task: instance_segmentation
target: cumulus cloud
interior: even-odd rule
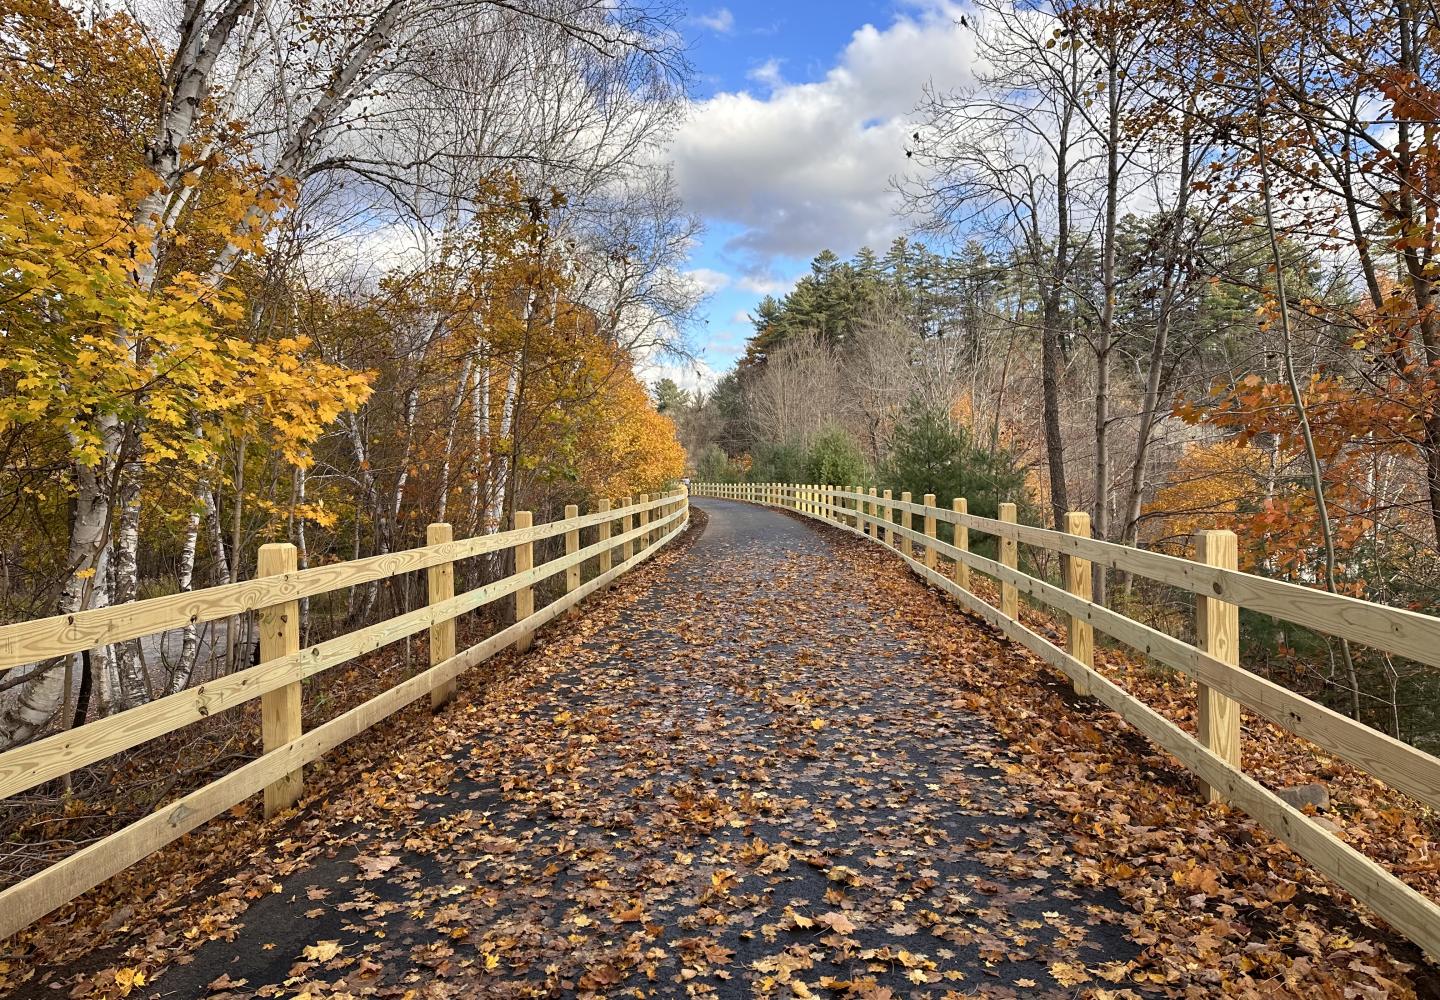
[[[719,94],[696,105],[672,144],[677,178],[688,206],[707,217],[738,224],[742,231],[728,241],[727,250],[747,260],[757,274],[776,256],[808,258],[826,247],[846,255],[864,243],[880,249],[904,227],[894,215],[897,202],[888,180],[906,169],[905,147],[909,115],[927,82],[945,90],[970,82],[974,48],[968,31],[957,23],[964,9],[944,0],[898,15],[885,29],[867,25],[855,31],[834,65],[818,82],[786,83],[775,64],[768,95],[761,97],[746,91]]]
[[[710,294],[724,289],[732,283],[731,276],[723,272],[708,268],[701,267],[685,272],[685,277],[704,294]]]
[[[719,34],[729,34],[734,31],[735,23],[733,14],[728,8],[720,7],[706,14],[696,15],[693,20],[699,26]]]
[[[778,277],[768,271],[742,275],[734,281],[734,286],[743,291],[762,296],[780,296],[789,292],[799,279],[799,275],[789,278]]]
[[[781,68],[784,60],[773,57],[746,72],[747,78],[763,85],[773,91],[785,85]]]
[[[684,364],[656,361],[644,361],[636,365],[636,375],[644,384],[652,386],[661,379],[670,378],[682,389],[689,392],[701,391],[708,392],[719,379],[720,374],[702,359]]]

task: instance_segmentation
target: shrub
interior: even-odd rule
[[[926,493],[936,494],[937,505],[948,506],[954,497],[966,497],[970,514],[990,518],[998,516],[998,503],[1008,501],[1025,506],[1025,472],[1014,455],[1005,449],[990,450],[975,441],[967,428],[953,425],[943,412],[913,404],[908,406],[891,440],[891,453],[883,471],[882,482],[898,494],[909,490],[917,502]]]
[[[742,477],[740,468],[719,445],[711,444],[701,452],[695,463],[695,478],[701,482],[738,482]]]
[[[858,445],[848,432],[836,425],[822,431],[811,444],[805,458],[805,482],[848,487],[867,481],[869,474],[868,465]]]
[[[806,467],[806,456],[803,448],[794,442],[781,444],[768,444],[757,446],[749,477],[751,482],[799,482],[805,479]]]

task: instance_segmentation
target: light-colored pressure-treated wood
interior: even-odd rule
[[[911,568],[929,582],[946,590],[973,611],[1091,690],[1095,696],[1200,777],[1208,787],[1217,789],[1225,800],[1249,813],[1323,872],[1367,904],[1435,958],[1440,958],[1440,907],[1375,862],[1338,839],[1217,754],[1097,672],[918,561],[906,559]],[[1054,603],[1079,611],[1088,606],[1094,616],[1126,622],[1130,620],[993,561],[963,552],[974,566],[1013,583],[1029,581],[1034,588],[1048,592]],[[1244,671],[1220,663],[1192,648],[1192,652],[1240,676]],[[962,555],[961,549],[940,544],[953,557]]]
[[[969,546],[969,529],[958,521],[952,525],[954,530],[954,545],[959,550],[968,552]],[[969,590],[969,565],[961,559],[956,559],[954,576],[956,584],[963,589]],[[968,514],[968,500],[964,498],[954,498],[952,502],[952,512],[962,516]]]
[[[456,621],[452,616],[431,624],[429,632],[430,662],[433,667],[455,655],[456,639]],[[454,571],[452,563],[443,563],[427,569],[427,600],[432,607],[454,598]],[[453,540],[453,529],[449,523],[432,523],[427,526],[427,544],[447,543]],[[455,690],[454,679],[431,690],[431,709],[438,709],[453,697]]]
[[[237,583],[19,623],[0,627],[0,670],[163,631],[250,613],[260,608],[423,570],[433,565],[505,550],[522,541],[537,541],[564,533],[571,525],[558,521],[446,543],[404,550]],[[575,527],[584,528],[597,523],[606,515],[593,514],[581,517]]]
[[[1440,643],[1440,620],[1240,573],[1234,567],[1234,538],[1229,532],[1203,533],[1197,544],[1197,561],[1183,560],[1065,533],[1019,525],[1003,509],[999,521],[971,516],[960,498],[950,510],[935,513],[956,528],[955,543],[934,542],[940,553],[957,561],[956,580],[947,579],[918,559],[904,558],[912,570],[1060,670],[1195,773],[1210,793],[1243,810],[1425,950],[1433,960],[1440,960],[1440,907],[1239,770],[1239,719],[1237,702],[1360,767],[1399,790],[1440,809],[1440,760],[1238,667],[1238,605],[1250,606],[1281,618],[1428,662],[1440,661],[1440,647],[1424,651],[1425,642]],[[1003,605],[1007,585],[1194,677],[1212,698],[1199,739],[1192,737],[1082,661],[1026,628],[1012,615],[987,605],[960,583],[961,570],[972,568],[1000,581]],[[1130,619],[1083,596],[1018,571],[1015,558],[1005,558],[1021,541],[1076,558],[1065,566],[1067,587],[1085,559],[1187,589],[1209,604],[1196,606],[1201,649]],[[888,498],[870,514],[862,511],[855,533],[878,540],[883,506],[887,544],[893,546],[893,535],[929,546],[929,535],[893,524],[893,511],[907,509]],[[982,557],[967,548],[970,527],[1000,539],[1000,561]],[[873,490],[853,493],[860,502],[876,495]]]
[[[934,511],[936,500],[935,494],[924,494],[924,506],[926,510],[923,522],[923,530],[927,538],[934,540],[936,536],[936,519]],[[937,551],[933,541],[925,545],[923,556],[926,567],[933,570],[937,567]]]
[[[912,512],[908,509],[901,511],[900,522],[902,527],[908,531],[913,529]],[[906,557],[913,557],[913,545],[909,535],[903,535],[901,541],[901,550]],[[908,505],[912,502],[912,493],[908,491],[903,491],[900,498],[901,502]]]
[[[300,737],[302,733],[302,684],[297,675],[294,680],[263,695],[261,700],[262,748],[267,753]],[[262,609],[258,614],[259,658],[262,663],[296,654],[299,649],[299,601],[288,601]],[[303,774],[299,767],[278,777],[264,789],[264,811],[267,818],[288,807],[298,800],[303,790]],[[271,543],[260,547],[257,562],[257,576],[272,576],[294,572],[297,568],[297,548],[291,543]]]
[[[892,491],[887,489],[882,492],[885,525],[883,539],[887,546],[894,547],[893,508],[890,503],[892,499]]]
[[[513,594],[517,589],[537,583],[563,568],[563,559],[477,588],[441,604],[425,607],[305,648],[297,653],[208,681],[204,684],[46,738],[0,753],[0,798],[6,797],[242,704],[299,679],[303,679],[417,633],[447,617],[455,617]]]
[[[1067,626],[1066,653],[1088,667],[1093,667],[1093,627],[1083,616],[1071,614]],[[1089,603],[1092,597],[1092,567],[1090,562],[1074,555],[1062,555],[1062,574],[1067,592]],[[1089,513],[1072,511],[1065,514],[1064,529],[1067,533],[1088,538],[1091,534],[1091,522]],[[1082,679],[1073,682],[1076,695],[1088,695]]]
[[[605,545],[600,553],[598,563],[598,572],[602,575],[609,572],[613,564],[613,549]],[[603,545],[611,538],[611,522],[607,520],[598,525],[598,541]],[[612,502],[608,497],[598,501],[598,512],[607,513],[612,510]]]
[[[1000,612],[1007,618],[1018,621],[1018,593],[1016,587],[1009,583],[1002,583],[1001,588]],[[1000,563],[1010,569],[1015,569],[1018,564],[1018,546],[1014,537],[1002,537],[999,540]],[[1013,503],[1000,503],[998,507],[999,521],[1013,524],[1017,519],[1017,506]]]
[[[635,526],[631,509],[634,497],[627,496],[622,499],[622,507],[624,514],[622,521],[622,532],[628,536]],[[622,562],[628,563],[633,556],[634,546],[633,542],[627,539],[622,546]]]
[[[349,739],[526,636],[654,554],[659,546],[643,551],[552,604],[424,672],[401,683],[374,698],[111,835],[80,850],[33,877],[0,892],[0,941],[248,797],[271,785]],[[476,590],[437,607],[422,609],[403,618],[422,623],[398,635],[414,633],[436,614],[457,614],[457,602],[474,601],[473,607],[517,590],[515,576]],[[519,578],[532,584],[537,573],[552,574],[566,568],[566,560],[555,560]],[[101,721],[106,722],[144,714],[145,710],[169,699]],[[661,519],[667,524],[678,523],[685,517],[683,508]],[[256,676],[270,667],[262,666],[220,680],[225,681],[245,675]],[[598,545],[576,555],[588,559],[599,554]],[[375,649],[393,639],[373,640]],[[83,734],[93,724],[70,732]],[[381,625],[392,627],[400,618]]]
[[[581,564],[577,562],[566,569],[565,590],[567,594],[577,590],[581,582]],[[564,541],[566,555],[572,555],[580,549],[580,532],[577,527],[565,532]],[[570,504],[565,507],[564,516],[567,521],[578,518],[579,514],[578,505]]]
[[[534,595],[532,587],[526,586],[517,590],[514,595],[514,619],[516,623],[523,622],[534,613]],[[518,573],[532,569],[534,565],[533,542],[523,542],[514,548],[514,569]],[[514,527],[521,529],[530,527],[532,523],[532,511],[516,511],[514,517]],[[532,642],[533,635],[528,630],[516,641],[516,647],[521,653],[528,651]]]
[[[1097,629],[1235,699],[1279,725],[1358,766],[1390,785],[1440,809],[1440,759],[1340,714],[1253,673],[1221,661],[1187,643],[1091,602],[1083,601],[1046,582],[1005,567],[995,561],[940,543],[942,554],[967,562],[974,570],[1014,583],[1023,593],[1065,613],[1082,617]]]
[[[1201,742],[1220,758],[1237,767],[1241,764],[1241,711],[1239,703],[1202,682],[1198,686],[1198,707],[1197,726]],[[1195,627],[1198,649],[1231,666],[1239,664],[1239,608],[1234,604],[1206,596],[1196,596]],[[1195,536],[1196,560],[1206,565],[1232,570],[1237,567],[1237,538],[1232,531],[1200,531]],[[1221,790],[1207,784],[1205,791],[1211,802],[1222,798]]]
[[[1191,737],[1174,724],[1099,673],[1079,663],[1039,635],[1004,616],[938,574],[931,575],[922,565],[912,563],[912,568],[930,582],[951,591],[965,606],[1072,678],[1081,674],[1093,695],[1211,786],[1220,789],[1224,800],[1245,811],[1330,878],[1367,904],[1435,959],[1440,959],[1440,907],[1373,861],[1338,838]]]
[[[648,547],[650,543],[650,532],[648,527],[650,519],[649,511],[643,509],[643,505],[639,515],[639,527],[643,530],[640,536],[640,547],[643,549]],[[642,505],[646,504],[649,500],[649,494],[641,494],[639,500]]]

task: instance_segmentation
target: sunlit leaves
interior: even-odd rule
[[[5,332],[0,377],[10,390],[0,395],[0,429],[39,424],[66,441],[74,462],[98,466],[114,444],[106,439],[107,422],[138,426],[144,461],[204,463],[212,446],[237,425],[267,430],[284,456],[296,464],[307,460],[306,448],[341,410],[355,406],[369,392],[367,376],[317,361],[306,339],[253,340],[245,333],[245,308],[237,287],[184,270],[165,276],[155,288],[145,288],[135,277],[155,234],[129,220],[129,204],[117,195],[90,192],[75,159],[79,151],[55,149],[37,132],[18,129],[13,115],[0,113],[0,144],[9,164],[0,181],[0,326]]]

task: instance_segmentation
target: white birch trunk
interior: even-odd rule
[[[456,384],[456,389],[446,422],[445,440],[439,487],[438,509],[435,519],[439,522],[445,522],[447,517],[454,448],[460,420],[460,416],[469,387],[473,358],[468,353],[463,362]]]
[[[72,507],[67,555],[68,576],[56,609],[58,614],[72,614],[89,607],[98,585],[103,582],[107,568],[104,563],[111,499],[106,489],[107,479],[104,468],[75,465],[72,470],[75,496]],[[75,658],[66,656],[34,666],[19,694],[0,717],[0,746],[12,746],[29,740],[44,728],[63,708],[66,676]]]
[[[484,483],[480,468],[488,468],[490,455],[489,439],[490,397],[488,365],[482,363],[476,367],[475,379],[472,391],[472,433],[474,441],[475,455],[470,472],[469,518],[470,534],[477,535],[484,532],[485,527],[481,519],[481,501]]]
[[[184,689],[189,685],[198,656],[199,642],[199,626],[192,620],[182,631],[182,643],[179,660],[169,678],[166,687],[166,694],[175,694]],[[188,592],[193,589],[194,568],[201,522],[201,507],[192,507],[187,519],[178,572],[178,587],[180,592]],[[208,494],[208,484],[201,483],[201,494]]]
[[[113,588],[111,603],[122,604],[134,601],[138,594],[138,543],[141,508],[141,488],[139,462],[129,458],[121,468],[117,502],[119,517],[112,562]],[[139,639],[118,643],[114,648],[112,658],[115,684],[106,703],[107,710],[114,713],[149,701],[149,683],[144,675]]]
[[[510,472],[508,449],[501,447],[491,468],[491,479],[487,491],[487,506],[483,531],[499,530],[504,515],[506,486]],[[507,378],[505,395],[502,401],[499,434],[501,441],[508,441],[514,429],[515,409],[519,386],[520,357],[518,353],[512,360]]]

